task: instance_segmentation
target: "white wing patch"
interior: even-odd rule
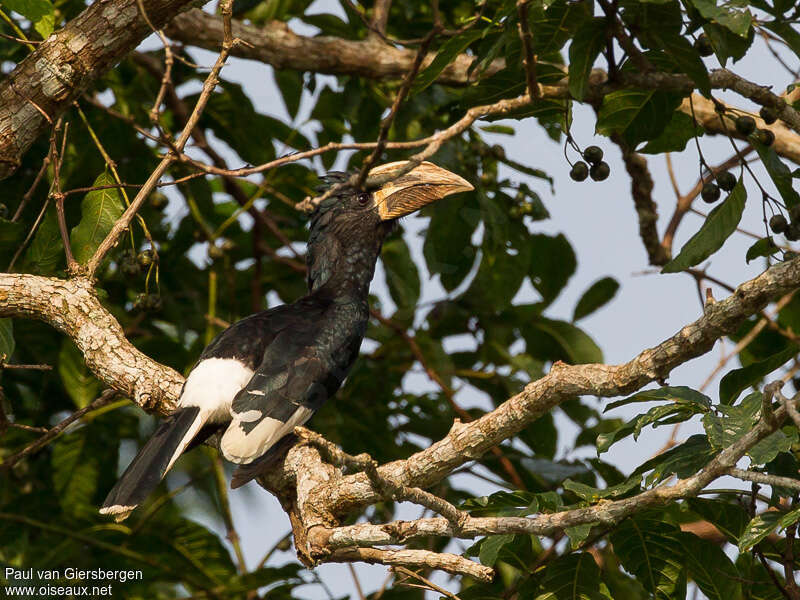
[[[232,402],[237,393],[248,384],[253,375],[253,371],[236,359],[230,358],[210,358],[200,361],[188,376],[178,406],[200,406],[201,412],[209,414],[208,422],[217,423],[227,421],[230,417],[230,410]]]
[[[224,456],[229,461],[240,464],[247,464],[261,456],[273,445],[285,435],[292,432],[295,427],[303,424],[310,418],[314,411],[308,407],[299,406],[286,423],[274,418],[266,417],[254,428],[247,434],[241,426],[241,415],[235,415],[233,420],[221,439],[220,446]],[[247,411],[244,415],[249,417],[248,413],[256,411]]]

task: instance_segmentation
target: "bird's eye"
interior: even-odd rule
[[[357,198],[359,205],[364,206],[365,206],[369,203],[370,199],[370,194],[365,192],[360,192],[362,193],[359,193]]]

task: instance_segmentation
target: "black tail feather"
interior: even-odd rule
[[[264,473],[276,467],[285,457],[287,452],[299,440],[295,434],[290,434],[285,436],[269,449],[265,454],[248,464],[241,465],[234,471],[231,482],[231,488],[234,489],[240,487]]]
[[[142,448],[125,471],[107,497],[100,511],[101,513],[119,515],[118,521],[124,518],[156,488],[165,474],[172,458],[199,415],[200,411],[199,407],[186,407],[178,410],[165,420]]]

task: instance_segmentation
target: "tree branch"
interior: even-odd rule
[[[101,303],[88,280],[81,278],[66,280],[23,274],[0,273],[0,317],[20,317],[41,320],[68,336],[77,346],[94,375],[109,387],[130,398],[147,411],[168,414],[178,397],[183,383],[183,377],[172,369],[154,361],[135,348],[125,337],[121,326]]]
[[[369,36],[365,40],[356,41],[330,36],[305,37],[294,33],[285,22],[273,21],[260,27],[249,25],[237,20],[233,20],[233,35],[250,44],[237,47],[232,54],[239,57],[257,60],[278,68],[329,74],[355,75],[372,79],[388,79],[401,78],[411,70],[416,54],[413,50],[400,49],[383,42],[379,35]],[[168,36],[185,44],[213,50],[218,49],[222,36],[222,18],[199,10],[189,11],[174,18],[164,30]],[[476,78],[467,71],[475,58],[463,54],[458,56],[443,70],[438,79],[440,83],[451,85],[465,85]],[[504,61],[495,61],[486,73],[495,73],[504,67]],[[421,68],[428,66],[434,57],[429,55],[423,60]]]
[[[138,9],[136,0],[110,0],[92,4],[60,30],[43,42],[8,75],[0,81],[0,180],[9,176],[20,166],[22,157],[34,140],[92,84],[138,45],[151,31]],[[153,24],[159,27],[181,10],[186,8],[192,0],[144,0],[144,5]]]

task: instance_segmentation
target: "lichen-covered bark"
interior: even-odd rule
[[[179,395],[184,378],[172,369],[154,361],[139,351],[127,340],[119,323],[101,303],[88,280],[82,279],[65,280],[24,274],[0,274],[0,317],[14,317],[31,318],[43,321],[69,337],[83,354],[88,366],[97,377],[110,387],[129,397],[148,411],[165,414],[170,411]]]
[[[151,31],[138,9],[137,0],[98,0],[40,45],[0,82],[0,179],[10,176],[18,167],[25,152],[39,135],[65,110],[89,85],[100,77],[137,46]],[[148,16],[155,27],[160,27],[181,10],[192,4],[192,0],[144,0],[143,4]]]

